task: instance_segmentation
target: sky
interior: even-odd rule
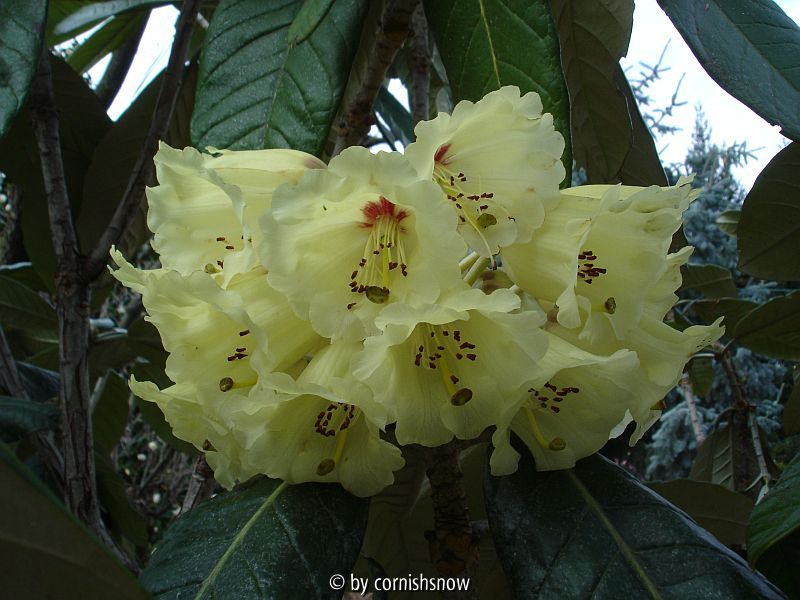
[[[745,141],[748,149],[755,151],[755,158],[734,173],[748,191],[758,174],[769,161],[788,141],[778,131],[719,87],[703,70],[675,28],[654,0],[636,0],[633,32],[627,56],[621,62],[631,77],[639,73],[642,64],[655,65],[666,46],[667,50],[662,65],[669,68],[649,90],[655,107],[668,105],[679,81],[683,76],[677,100],[687,103],[676,109],[671,124],[681,128],[679,132],[662,137],[657,142],[663,163],[681,162],[689,146],[697,108],[702,107],[712,131],[712,142],[722,145]],[[138,93],[166,64],[173,34],[176,9],[168,6],[153,11],[129,75],[109,111],[110,116],[116,119]],[[776,0],[777,4],[796,22],[800,22],[800,0]],[[107,63],[105,59],[90,72],[93,77],[99,78]]]

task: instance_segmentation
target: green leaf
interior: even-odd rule
[[[541,96],[545,112],[553,113],[555,128],[564,136],[566,147],[562,158],[567,174],[565,185],[569,186],[572,161],[570,146],[569,97],[561,66],[558,37],[550,8],[546,2],[530,2],[526,0],[429,0],[425,2],[425,10],[446,70],[455,100],[480,100],[484,95],[505,85],[517,85],[523,94],[532,90]]]
[[[791,294],[773,299],[759,306],[745,316],[736,324],[734,336],[738,342],[753,351],[773,358],[796,361],[800,360],[800,291]]]
[[[632,143],[632,128],[625,97],[616,85],[615,76],[621,57],[626,54],[633,25],[633,0],[598,0],[594,2],[584,2],[569,0],[550,0],[560,42],[561,61],[568,89],[573,153],[577,165],[586,169],[588,183],[611,183],[616,181]]]
[[[791,393],[784,407],[782,417],[784,432],[788,435],[800,433],[800,369],[796,366],[794,371],[793,386]]]
[[[106,521],[109,525],[112,532],[125,537],[138,547],[147,547],[149,539],[146,520],[132,505],[126,491],[125,482],[122,477],[116,470],[108,452],[102,445],[98,444],[95,448],[95,460],[98,497],[103,510],[106,514]]]
[[[269,598],[341,598],[341,591],[331,590],[329,579],[335,572],[347,576],[357,558],[366,522],[367,500],[353,497],[336,484],[306,484],[291,486],[276,480],[260,478],[233,491],[221,494],[202,504],[180,518],[168,529],[141,576],[141,583],[159,599],[178,598],[200,599],[226,597],[242,600]]]
[[[652,185],[667,186],[668,182],[658,154],[652,134],[644,121],[629,83],[621,66],[617,65],[615,76],[615,83],[625,98],[632,127],[632,141],[630,150],[626,156],[619,174],[619,181],[626,185],[634,185],[646,187]]]
[[[75,31],[68,33],[55,35],[54,31],[55,27],[66,18],[78,10],[86,6],[87,2],[84,0],[52,0],[49,4],[46,28],[46,43],[51,47],[67,41],[97,25],[101,21],[95,21],[85,24]]]
[[[0,0],[0,139],[5,134],[14,116],[22,107],[28,92],[29,87],[38,67],[42,44],[48,4],[47,0]]]
[[[720,417],[716,427],[700,446],[688,478],[697,481],[702,481],[721,485],[733,491],[743,492],[755,497],[758,490],[751,485],[759,477],[759,468],[753,445],[752,435],[746,420],[746,416],[732,410]],[[763,455],[768,469],[771,474],[775,469],[764,441],[763,432],[759,431]]]
[[[119,16],[112,19],[80,44],[67,58],[67,63],[79,73],[84,74],[107,55],[113,52],[127,40],[143,23],[147,16],[146,12],[139,14],[128,14]]]
[[[678,479],[670,481],[649,483],[648,487],[690,515],[699,525],[713,534],[724,544],[728,546],[736,544],[743,545],[745,542],[747,523],[754,504],[753,498],[733,491],[721,485],[687,479]]]
[[[4,265],[0,265],[0,276],[8,277],[35,291],[47,291],[47,288],[36,273],[30,262],[26,261],[17,263]]]
[[[716,223],[722,231],[732,236],[736,236],[738,232],[738,226],[741,215],[741,210],[733,210],[722,211],[715,221]]]
[[[61,59],[52,57],[52,66],[54,93],[58,112],[61,147],[68,193],[74,217],[79,213],[85,176],[95,148],[110,126],[111,122],[98,98],[78,74]],[[25,249],[37,273],[48,287],[54,288],[55,259],[52,247],[48,213],[42,177],[38,147],[32,131],[29,112],[26,106],[15,118],[11,129],[0,143],[0,171],[7,173],[9,181],[20,186],[25,209],[22,213],[22,230]]]
[[[334,3],[330,10],[306,39],[293,47],[288,44],[288,29],[303,4],[302,0],[291,0],[281,4],[250,0],[221,0],[208,29],[206,44],[201,55],[196,106],[192,121],[192,138],[196,147],[212,146],[236,149],[292,148],[318,155],[322,151],[336,113],[358,42],[367,5],[364,0]]]
[[[17,366],[23,386],[26,392],[31,399],[37,402],[45,402],[58,397],[60,392],[60,376],[58,372],[44,369],[22,362],[17,362]]]
[[[597,455],[581,460],[572,470],[537,472],[529,452],[525,451],[517,473],[504,477],[486,477],[486,490],[490,527],[516,597],[546,599],[579,598],[705,598],[711,589],[719,598],[781,598],[780,594],[741,559],[700,528],[686,515],[646,488],[627,472]]]
[[[288,42],[289,46],[293,46],[305,40],[314,32],[321,22],[327,15],[334,3],[334,0],[305,0],[300,10],[295,17],[288,31]]]
[[[411,116],[409,112],[385,86],[381,86],[375,104],[375,109],[383,120],[385,121],[394,137],[405,146],[413,142],[415,138],[413,128]]]
[[[171,426],[167,423],[163,413],[156,403],[143,400],[137,397],[137,406],[144,421],[156,434],[162,440],[168,445],[177,451],[193,456],[199,455],[199,450],[189,443],[176,437],[172,432]]]
[[[800,576],[797,571],[798,559],[800,555],[800,456],[796,456],[783,471],[779,480],[765,497],[754,509],[747,530],[747,548],[750,564],[762,570],[792,598],[800,597]]]
[[[770,123],[780,125],[785,136],[796,140],[800,138],[800,64],[797,49],[800,45],[800,29],[772,0],[708,0],[704,2],[693,0],[658,0],[660,6],[667,14],[706,71],[722,88]]]
[[[34,291],[22,284],[8,277],[0,275],[0,323],[5,326],[18,328],[32,335],[49,339],[57,339],[58,321],[55,310]]]
[[[777,280],[800,280],[800,174],[800,143],[794,141],[777,154],[759,175],[743,204],[737,235],[740,256],[739,267],[744,271],[759,278]]]
[[[732,277],[730,270],[720,266],[711,264],[702,265],[690,264],[682,268],[683,281],[680,289],[692,288],[708,298],[736,297],[737,289]]]
[[[92,414],[92,424],[94,440],[96,444],[109,450],[115,448],[127,424],[129,412],[128,400],[131,393],[124,378],[113,371],[108,371],[104,378],[102,391]]]
[[[124,12],[145,8],[153,8],[177,2],[168,0],[113,0],[104,2],[94,2],[88,5],[84,4],[81,8],[72,12],[54,27],[53,34],[58,35],[71,34],[76,35],[85,28],[105,19]]]
[[[707,323],[711,323],[721,316],[725,317],[723,323],[725,327],[727,337],[734,337],[736,334],[736,328],[741,320],[747,315],[759,307],[759,304],[751,301],[728,298],[723,299],[699,301],[692,304],[693,310]]]
[[[84,600],[88,598],[112,598],[122,600],[144,600],[149,597],[127,570],[113,558],[107,551],[16,458],[4,445],[0,443],[0,557],[0,579],[3,583],[2,594],[10,598],[57,598],[61,600]]]
[[[695,394],[702,397],[707,396],[711,389],[713,382],[714,375],[713,370],[713,359],[706,357],[696,356],[691,359],[687,366],[687,371]]]
[[[56,427],[60,417],[60,411],[57,407],[28,400],[4,396],[0,396],[0,439],[7,442],[19,439],[22,435]]]

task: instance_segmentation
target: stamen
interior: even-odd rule
[[[204,271],[209,274],[215,274],[217,273],[221,270],[214,265],[210,263],[209,263],[204,266]]]
[[[321,460],[318,466],[316,472],[318,476],[323,476],[327,475],[333,471],[336,465],[335,460],[328,458]]]
[[[219,385],[219,389],[223,392],[227,392],[233,389],[238,389],[251,387],[257,383],[257,380],[253,379],[252,380],[236,381],[230,377],[225,377],[220,380]]]
[[[467,388],[461,388],[452,395],[450,399],[452,405],[457,406],[463,406],[472,399],[473,393],[471,389]]]
[[[562,438],[556,437],[549,441],[546,440],[538,426],[533,410],[526,406],[525,409],[528,416],[530,426],[535,439],[542,447],[554,451],[560,451],[566,449],[566,443]]]

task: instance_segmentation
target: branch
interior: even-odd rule
[[[39,150],[53,244],[57,263],[56,282],[57,311],[59,327],[60,398],[62,410],[62,442],[64,458],[64,481],[66,506],[79,518],[87,524],[102,538],[107,537],[100,515],[96,486],[93,444],[89,406],[89,381],[87,360],[90,292],[79,261],[77,236],[71,214],[62,161],[58,120],[53,92],[49,48],[43,45],[39,68],[30,90],[30,107],[33,129]]]
[[[372,107],[388,70],[401,46],[409,35],[412,15],[419,4],[421,0],[386,0],[383,11],[373,28],[364,31],[373,35],[363,36],[344,94],[340,112],[341,118],[332,156],[336,155],[349,146],[360,143],[367,134],[372,123]]]
[[[701,445],[706,438],[699,420],[696,405],[697,400],[693,392],[693,389],[690,381],[688,375],[684,374],[680,382],[681,390],[686,401],[693,430],[698,446]]]
[[[140,42],[148,21],[149,10],[138,27],[118,49],[113,52],[110,62],[96,89],[96,93],[104,107],[108,109],[113,102],[126,78],[138,49]]]
[[[145,187],[152,176],[154,170],[153,157],[156,153],[159,140],[165,136],[179,93],[185,69],[192,29],[197,19],[200,0],[184,0],[177,23],[175,36],[167,66],[163,75],[161,89],[152,120],[139,157],[133,170],[125,192],[108,226],[86,260],[85,270],[87,279],[92,282],[102,273],[108,260],[111,246],[117,244],[134,216],[143,195]]]
[[[213,472],[206,461],[204,453],[200,453],[196,461],[181,508],[181,514],[188,512],[198,503],[212,494],[216,486],[216,482],[213,476]]]
[[[434,513],[434,530],[426,532],[431,558],[438,572],[444,576],[470,579],[469,591],[445,592],[444,597],[452,600],[477,598],[478,588],[476,576],[479,559],[478,548],[478,536],[470,520],[466,500],[466,493],[459,458],[463,445],[460,440],[453,440],[447,444],[437,447],[423,449],[423,456],[426,466],[426,472],[430,482]]]
[[[414,126],[421,121],[430,118],[429,100],[430,96],[430,81],[431,51],[429,46],[428,25],[423,6],[420,2],[412,17],[412,24],[413,36],[411,50],[411,92],[410,96],[412,120]]]

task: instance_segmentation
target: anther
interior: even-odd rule
[[[365,294],[368,300],[376,304],[382,304],[386,303],[389,298],[390,292],[388,288],[376,286],[367,286],[365,290]]]
[[[452,395],[450,400],[452,405],[457,406],[463,406],[472,399],[473,393],[471,389],[467,388],[461,388]]]
[[[605,301],[604,306],[606,310],[609,314],[614,314],[616,310],[616,302],[614,297],[610,297]]]
[[[210,263],[209,263],[204,266],[204,271],[209,274],[214,274],[219,272],[219,269],[214,265]]]
[[[483,213],[476,219],[476,223],[481,227],[485,229],[497,223],[496,217],[490,213]]]
[[[316,472],[318,476],[324,476],[332,472],[336,465],[334,459],[326,458],[320,462],[317,468]]]
[[[225,377],[220,380],[219,384],[219,388],[221,392],[226,392],[234,388],[234,383],[233,379],[229,377]]]

